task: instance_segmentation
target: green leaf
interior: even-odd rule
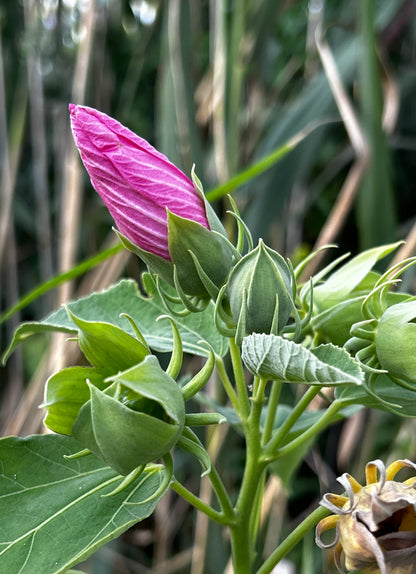
[[[113,470],[92,455],[67,461],[63,456],[76,453],[79,449],[78,443],[71,438],[57,435],[35,436],[24,438],[10,437],[0,440],[0,458],[2,462],[0,477],[0,510],[2,521],[0,532],[0,572],[26,574],[63,574],[70,568],[84,560],[100,547],[152,513],[158,501],[164,493],[152,500],[148,500],[158,488],[163,478],[163,471],[157,468],[146,469],[139,479],[121,492],[109,497],[102,496],[110,493],[121,479]]]
[[[363,381],[363,375],[359,366],[345,350],[330,344],[321,346],[310,351],[304,347],[291,341],[275,335],[253,334],[243,339],[242,354],[243,360],[247,367],[253,374],[278,381],[314,384],[325,386],[332,386],[342,384],[348,384],[361,385]]]
[[[166,322],[155,322],[159,316],[166,313],[166,309],[156,291],[152,289],[150,282],[145,283],[149,298],[140,294],[135,281],[131,280],[123,280],[106,290],[69,303],[67,307],[71,312],[84,321],[103,321],[116,326],[134,336],[135,334],[132,326],[126,318],[120,316],[121,313],[129,315],[134,321],[151,348],[161,352],[170,352],[173,347],[173,337],[170,325]],[[200,340],[205,340],[210,344],[218,355],[224,356],[228,349],[228,340],[219,334],[215,327],[213,316],[213,306],[211,302],[205,311],[198,313],[175,318],[183,343],[184,351],[199,356],[207,356],[209,352],[206,346],[200,344]],[[52,313],[40,322],[23,323],[16,331],[13,339],[3,358],[4,362],[19,344],[33,334],[42,332],[61,331],[69,333],[75,333],[79,330],[64,308]]]
[[[47,409],[47,415],[44,422],[52,431],[70,436],[72,435],[72,427],[76,419],[83,404],[90,399],[90,391],[87,382],[87,380],[99,388],[105,388],[105,384],[103,378],[94,368],[88,367],[69,367],[58,372],[50,377],[47,382],[45,402],[41,406]]]
[[[347,298],[353,290],[359,286],[370,272],[374,265],[381,259],[385,257],[397,248],[403,242],[398,242],[392,244],[380,246],[364,251],[343,265],[336,271],[323,283],[314,288],[314,301],[319,309],[326,309]]]
[[[263,158],[256,162],[233,177],[226,182],[207,192],[206,196],[209,201],[214,201],[232,192],[239,187],[249,182],[254,178],[271,168],[289,153],[318,127],[326,123],[324,120],[317,122],[312,122],[302,129]]]
[[[58,275],[36,287],[17,301],[17,303],[7,310],[4,314],[0,316],[0,324],[7,320],[16,313],[26,307],[31,303],[52,289],[62,284],[83,274],[100,263],[115,255],[123,249],[123,244],[117,244],[84,261],[71,269]]]

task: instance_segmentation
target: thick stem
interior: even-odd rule
[[[237,520],[235,524],[230,527],[231,534],[232,554],[234,572],[241,574],[252,574],[252,567],[255,557],[255,539],[252,538],[251,533],[253,527],[252,514],[257,509],[252,505],[256,498],[261,500],[262,496],[258,495],[258,490],[259,486],[265,484],[262,480],[262,475],[266,467],[265,463],[259,465],[258,458],[248,445],[247,450],[247,458],[245,472],[238,502],[236,506],[237,516]]]
[[[236,523],[231,526],[231,536],[234,571],[240,574],[251,574],[255,556],[255,547],[256,537],[252,535],[257,529],[255,518],[258,514],[257,507],[261,502],[263,494],[258,491],[264,484],[262,477],[268,463],[261,461],[262,451],[260,429],[260,418],[264,400],[264,392],[267,380],[256,378],[254,387],[256,391],[252,399],[250,415],[245,425],[246,435],[246,464],[239,496],[235,507],[237,516]],[[253,504],[257,500],[259,504]]]

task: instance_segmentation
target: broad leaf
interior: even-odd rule
[[[67,306],[72,313],[84,321],[98,321],[110,323],[122,329],[131,335],[135,335],[132,325],[122,314],[127,314],[133,319],[151,348],[161,352],[170,352],[173,347],[173,339],[171,327],[169,321],[156,321],[159,316],[166,314],[166,309],[158,293],[151,290],[150,284],[146,285],[149,293],[149,297],[142,296],[133,280],[121,280],[118,284],[100,293],[94,293],[84,298],[71,302]],[[207,341],[219,356],[224,356],[229,348],[227,339],[219,334],[215,327],[213,316],[213,305],[209,304],[205,311],[180,317],[175,317],[183,343],[184,351],[196,355],[205,356],[209,354],[207,347],[200,344],[201,339]],[[69,333],[75,333],[79,330],[64,308],[54,312],[40,322],[23,323],[16,331],[13,339],[4,356],[5,361],[15,347],[28,337],[36,333],[52,331],[61,331]]]
[[[164,474],[163,470],[145,471],[139,478],[120,493],[105,497],[117,487],[122,479],[114,471],[92,455],[68,461],[63,457],[79,451],[79,444],[72,438],[56,435],[35,436],[24,438],[10,437],[0,440],[1,471],[0,476],[0,513],[2,518],[0,532],[0,572],[26,574],[62,574],[85,559],[100,547],[151,514],[164,492],[157,492]]]
[[[260,334],[253,334],[243,339],[242,357],[246,366],[253,374],[278,381],[286,382],[305,383],[314,385],[329,386],[344,384],[362,385],[363,375],[359,366],[345,350],[330,344],[317,347],[311,351],[300,345],[279,336]]]

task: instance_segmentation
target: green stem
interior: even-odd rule
[[[239,348],[234,338],[230,338],[229,342],[231,359],[233,367],[238,400],[238,412],[243,422],[247,420],[250,413],[250,404],[248,396],[247,386],[245,380],[244,371]]]
[[[272,384],[269,397],[267,414],[264,428],[263,433],[262,441],[262,445],[266,445],[271,438],[276,415],[277,408],[279,403],[280,395],[282,387],[282,382],[272,381]]]
[[[361,128],[365,131],[370,153],[369,162],[357,196],[356,211],[358,224],[360,247],[364,249],[387,242],[387,238],[392,236],[397,226],[396,215],[395,197],[392,182],[391,160],[388,142],[383,127],[383,86],[380,60],[377,50],[377,42],[375,22],[378,9],[376,0],[362,0],[357,4],[361,35],[361,56],[359,60],[360,74],[360,95],[362,114]],[[373,217],[377,212],[377,218]]]
[[[230,527],[234,570],[240,574],[251,574],[251,569],[254,562],[255,554],[256,533],[258,528],[258,508],[262,500],[262,493],[258,490],[263,488],[264,484],[262,477],[268,463],[260,458],[262,454],[260,428],[260,420],[264,399],[264,391],[267,383],[267,379],[256,378],[254,382],[255,392],[252,398],[250,414],[245,423],[246,439],[246,463],[240,493],[235,507],[237,516],[236,522]]]
[[[322,519],[329,515],[330,511],[324,508],[320,507],[314,511],[293,530],[262,565],[256,574],[270,574],[274,568],[305,535],[313,527]]]
[[[209,478],[213,487],[218,500],[222,508],[222,511],[228,522],[230,525],[235,519],[235,512],[227,491],[222,481],[222,480],[215,467],[212,464],[211,471],[209,474]]]
[[[185,500],[197,509],[207,515],[211,519],[216,522],[222,525],[226,526],[230,524],[230,520],[223,512],[219,512],[204,502],[194,494],[178,481],[176,479],[171,483],[171,488]]]
[[[253,385],[253,393],[251,417],[249,422],[255,432],[256,448],[257,450],[259,444],[261,450],[261,437],[260,432],[261,416],[265,400],[265,391],[268,379],[263,378],[256,376]],[[256,541],[257,537],[265,482],[265,473],[261,470],[261,475],[256,487],[256,497],[252,500],[252,504],[249,529],[250,536],[250,540]],[[259,449],[259,458],[261,455]],[[263,467],[258,468],[262,469]]]
[[[219,374],[225,390],[236,412],[239,413],[239,404],[238,399],[233,387],[226,370],[223,359],[220,356],[216,355],[216,365],[218,373]]]
[[[271,456],[274,458],[275,454],[281,443],[285,438],[296,422],[315,397],[321,390],[321,386],[315,385],[317,386],[310,386],[301,399],[295,406],[290,414],[274,436],[265,446],[264,453],[267,456]]]
[[[279,458],[284,456],[303,444],[306,441],[326,428],[333,420],[338,411],[345,406],[344,402],[335,400],[324,413],[321,418],[306,431],[289,443],[279,449],[278,454]]]

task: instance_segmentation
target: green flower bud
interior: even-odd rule
[[[313,279],[313,300],[312,321],[313,331],[319,335],[322,341],[331,342],[336,345],[343,346],[349,338],[351,326],[365,319],[362,308],[363,302],[381,278],[380,274],[372,270],[375,264],[389,254],[400,245],[400,242],[369,249],[354,257],[342,265],[327,278],[323,280],[347,255],[343,255],[319,272]],[[310,284],[306,282],[299,295],[304,307],[308,310],[310,295]],[[403,295],[396,293],[389,293],[385,295],[391,304]]]
[[[379,321],[375,337],[376,351],[381,368],[387,370],[390,376],[409,381],[416,382],[416,300],[409,300],[390,307],[384,312]]]
[[[127,474],[136,468],[168,453],[181,436],[185,421],[185,413],[184,400],[180,389],[175,380],[162,370],[156,357],[149,354],[141,363],[108,379],[111,384],[107,389],[101,390],[90,384],[90,400],[83,405],[72,428],[72,434],[79,442],[121,474]]]
[[[231,314],[237,325],[237,332],[236,337],[239,342],[243,337],[252,333],[280,334],[287,324],[290,316],[295,307],[294,301],[295,281],[292,269],[282,256],[268,247],[260,240],[258,246],[242,258],[231,272],[228,283],[227,292]]]
[[[78,340],[79,346],[88,361],[103,375],[109,376],[118,371],[124,371],[133,366],[141,362],[150,352],[148,348],[145,344],[115,325],[109,323],[98,321],[87,321],[73,314],[68,307],[67,312],[69,316],[78,328]]]
[[[174,263],[177,269],[179,283],[186,294],[204,297],[208,295],[206,288],[201,279],[196,266],[197,260],[202,270],[218,290],[225,282],[233,262],[233,255],[230,247],[220,232],[215,233],[192,221],[168,212],[168,233],[169,249]]]

